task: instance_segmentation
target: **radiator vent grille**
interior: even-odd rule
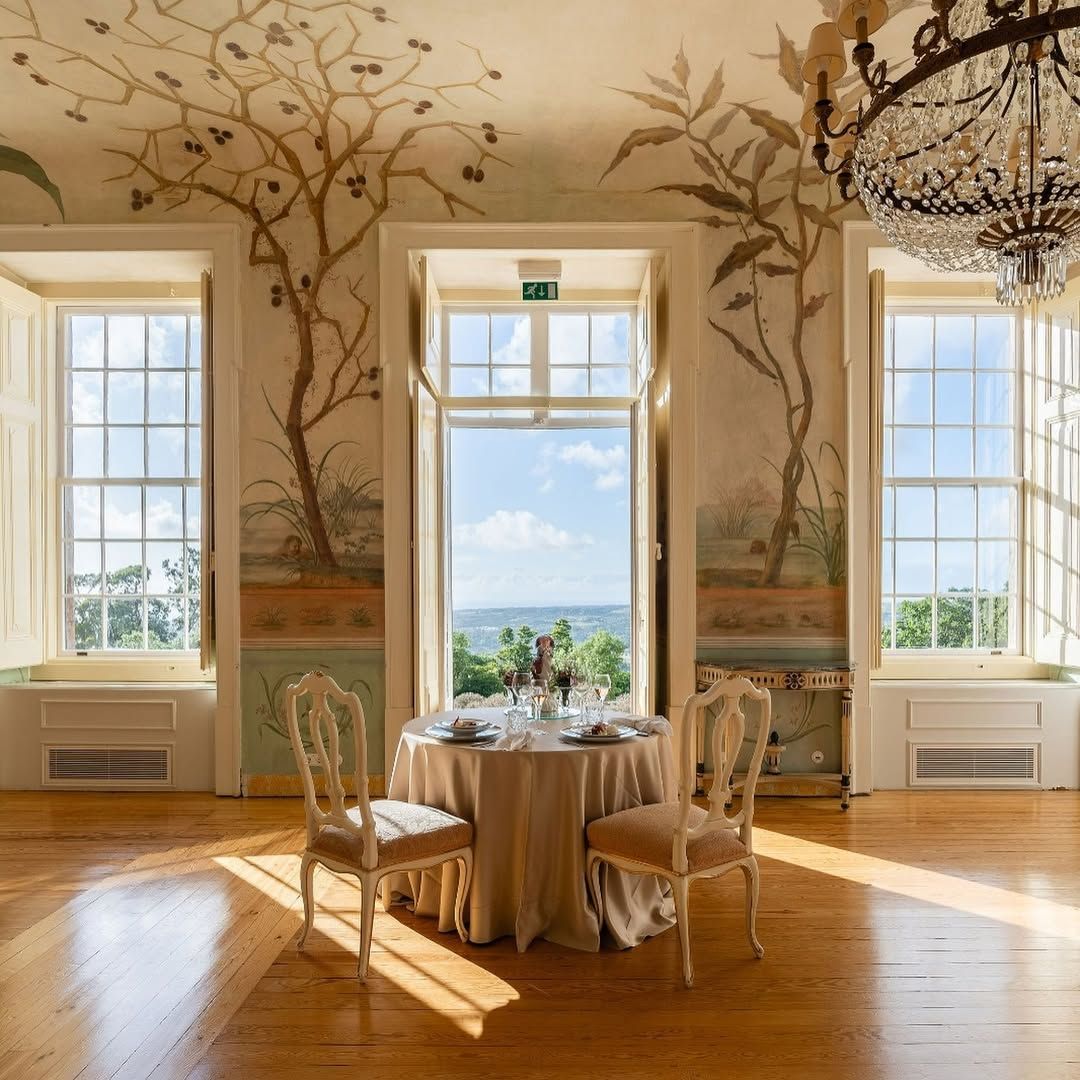
[[[46,782],[66,786],[116,786],[169,786],[171,782],[171,748],[163,747],[52,746],[47,748]]]
[[[958,787],[963,786],[1037,786],[1039,781],[1039,757],[1038,744],[985,745],[933,745],[912,745],[912,762],[911,781],[913,785]]]

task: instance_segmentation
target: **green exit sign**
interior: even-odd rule
[[[558,299],[558,283],[553,281],[547,282],[528,282],[522,281],[522,301],[553,301]]]

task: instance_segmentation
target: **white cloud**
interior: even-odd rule
[[[505,552],[540,550],[565,550],[594,543],[592,537],[587,534],[575,535],[540,518],[530,511],[499,509],[480,522],[462,524],[454,527],[453,534],[455,544]]]
[[[619,470],[612,470],[612,471],[600,474],[596,479],[595,484],[596,489],[601,491],[612,490],[621,487],[625,480],[625,474]]]
[[[518,364],[527,365],[530,360],[530,320],[526,317],[520,317],[515,321],[510,341],[493,349],[492,360],[494,364]]]
[[[625,465],[626,457],[625,449],[621,444],[605,449],[598,448],[590,440],[586,440],[563,448],[559,452],[559,458],[563,463],[578,464],[595,471],[608,471],[621,468]]]

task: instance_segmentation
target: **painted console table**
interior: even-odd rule
[[[823,773],[761,774],[755,792],[760,795],[839,795],[841,810],[849,809],[853,748],[852,707],[853,685],[853,670],[847,665],[806,666],[793,668],[771,663],[722,665],[717,663],[697,661],[696,666],[697,690],[705,690],[714,682],[732,675],[745,677],[757,687],[800,692],[822,691],[838,691],[841,695],[841,773]],[[702,724],[698,733],[696,794],[704,794],[704,760],[705,732]],[[728,806],[742,782],[733,775],[728,794]]]

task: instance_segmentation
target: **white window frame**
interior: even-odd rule
[[[973,647],[969,649],[931,648],[892,648],[882,645],[882,671],[904,662],[995,660],[1002,657],[1025,657],[1029,645],[1025,615],[1028,605],[1026,564],[1028,481],[1027,445],[1025,437],[1027,409],[1023,310],[1015,307],[1006,308],[992,300],[982,301],[931,296],[905,297],[886,293],[885,317],[898,314],[931,316],[978,315],[1008,315],[1013,321],[1013,343],[1014,362],[1010,372],[1013,376],[1013,473],[1007,477],[984,477],[973,471],[971,477],[901,477],[894,474],[882,480],[882,488],[927,487],[935,491],[941,487],[1009,486],[1015,490],[1017,531],[1015,555],[1015,587],[1010,614],[1014,644],[1009,648]],[[976,542],[976,561],[973,596],[973,632],[977,633],[978,615],[978,548]],[[893,604],[892,625],[896,626],[896,588],[886,598],[880,579],[876,584],[882,603],[888,598]],[[942,538],[935,529],[934,537],[902,537],[903,541],[925,540],[933,544],[936,576],[937,545]],[[937,630],[937,600],[942,594],[934,590],[931,616],[934,636]],[[878,550],[882,549],[886,538],[883,533],[875,538]],[[973,404],[972,431],[977,427]],[[916,425],[937,428],[936,418],[928,425]],[[933,375],[936,365],[931,370],[931,392],[933,396]],[[893,367],[893,374],[909,370]],[[897,540],[894,509],[894,545]],[[955,368],[960,373],[977,369]],[[887,358],[883,357],[883,365],[888,371]],[[893,338],[886,333],[886,342]]]

